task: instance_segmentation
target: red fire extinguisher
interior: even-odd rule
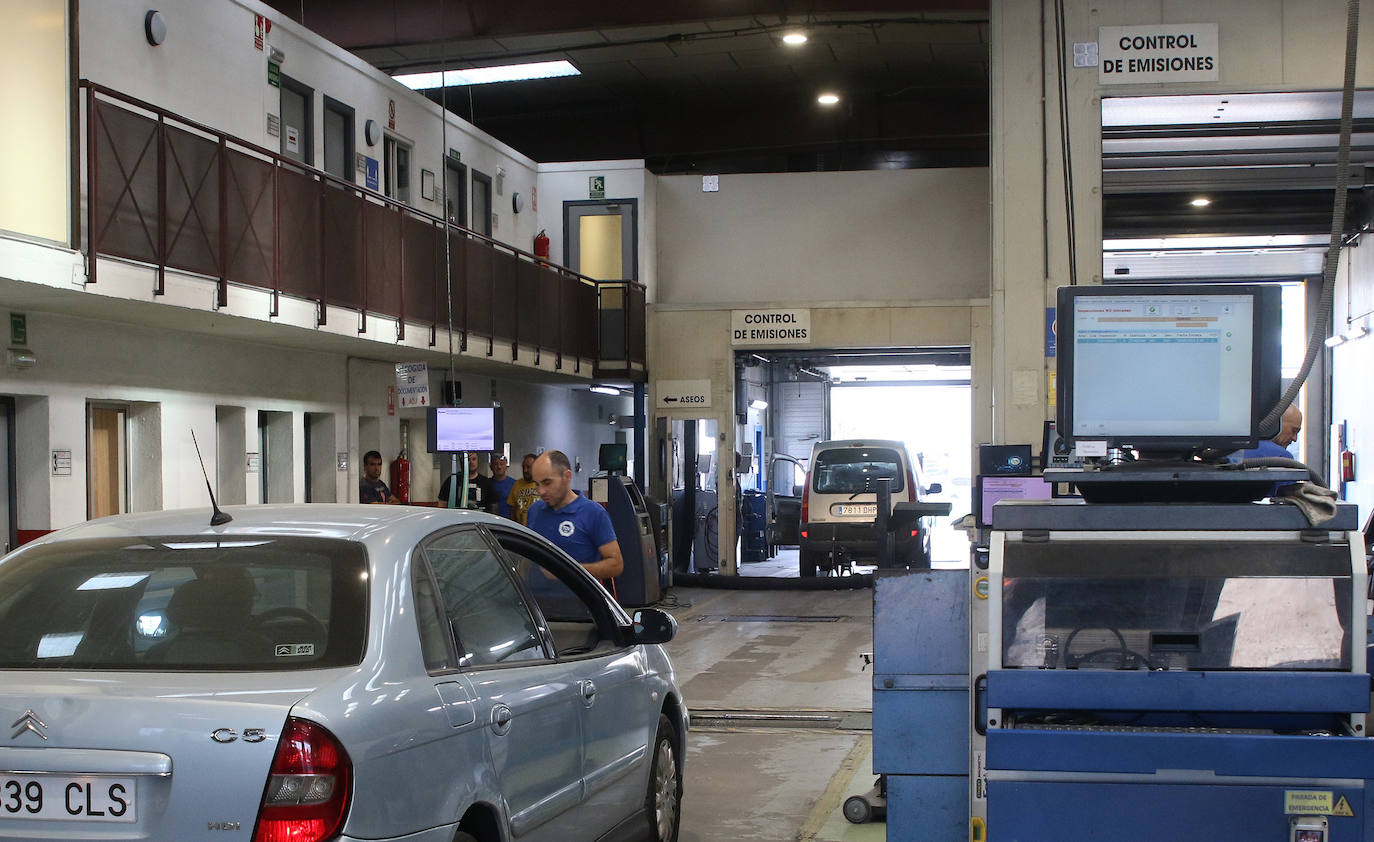
[[[550,259],[550,240],[542,228],[539,233],[535,236],[533,243],[534,253],[537,258],[547,261]]]
[[[403,450],[391,464],[390,468],[391,490],[393,495],[402,503],[409,503],[411,474],[410,463]]]
[[[1341,481],[1347,483],[1356,481],[1355,454],[1348,447],[1340,453]]]

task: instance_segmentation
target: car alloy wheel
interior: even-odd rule
[[[650,774],[648,802],[654,842],[676,842],[680,817],[681,784],[676,756],[676,732],[667,716],[660,716],[653,755],[653,764]]]

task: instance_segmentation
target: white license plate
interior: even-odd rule
[[[0,823],[10,819],[98,822],[136,822],[136,779],[104,776],[20,775],[0,774]]]
[[[859,516],[876,517],[877,505],[876,504],[834,504],[832,507],[832,514],[839,516]]]

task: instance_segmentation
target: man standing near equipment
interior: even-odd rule
[[[1241,451],[1241,458],[1246,459],[1273,457],[1293,458],[1287,448],[1297,439],[1302,427],[1303,417],[1301,411],[1294,405],[1290,404],[1282,414],[1280,431],[1272,440],[1260,441],[1257,448]]]
[[[468,468],[468,491],[467,508],[496,513],[496,501],[491,480],[478,472],[478,457],[476,453],[469,453],[467,458]],[[455,475],[450,475],[442,484],[439,494],[439,501],[446,506],[457,506],[456,502],[450,503],[450,495],[457,495],[459,491]]]
[[[508,466],[503,454],[492,453],[489,463],[492,475],[491,482],[497,505],[497,512],[501,517],[511,518],[511,509],[509,501],[509,497],[515,484],[515,478],[508,475]]]
[[[577,494],[571,487],[572,474],[571,465],[566,455],[551,449],[534,460],[532,472],[540,500],[530,507],[527,525],[565,551],[594,577],[605,582],[620,574],[624,566],[622,554],[609,516],[602,506]]]
[[[526,453],[522,459],[522,478],[515,482],[508,495],[507,502],[510,509],[510,516],[520,524],[526,525],[529,507],[539,500],[538,487],[532,476],[533,465],[536,459],[535,453]]]

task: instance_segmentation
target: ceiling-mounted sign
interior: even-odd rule
[[[664,380],[656,382],[655,389],[657,397],[656,404],[658,408],[666,409],[689,408],[706,408],[711,406],[711,397],[710,392],[711,382],[708,378],[698,380]]]
[[[1110,27],[1099,27],[1099,84],[1126,84],[1218,81],[1219,77],[1218,44],[1218,25],[1214,23]]]
[[[769,309],[765,310],[732,310],[732,345],[810,345],[810,309]]]
[[[402,408],[419,407],[426,407],[430,404],[427,363],[396,363],[396,394]]]

